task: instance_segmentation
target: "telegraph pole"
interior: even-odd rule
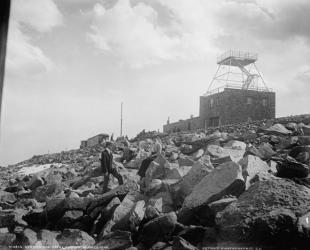
[[[123,130],[123,102],[121,102],[121,121],[120,132],[120,136],[122,136]]]

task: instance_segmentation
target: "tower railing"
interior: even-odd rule
[[[258,59],[258,54],[256,53],[252,53],[244,51],[238,51],[230,50],[222,54],[217,57],[217,62],[218,64],[223,61],[227,59],[232,57],[237,58],[243,59],[256,60]]]
[[[241,90],[243,89],[242,86],[235,84],[227,84],[229,85],[224,85],[215,89],[208,91],[204,94],[204,96],[208,96],[214,94],[222,92],[226,89],[237,89]],[[250,90],[262,92],[271,92],[274,90],[270,88],[254,87],[250,87],[245,90]]]

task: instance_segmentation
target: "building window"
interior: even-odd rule
[[[214,104],[214,99],[212,97],[210,100],[210,106],[209,104],[210,108],[213,108]]]
[[[263,99],[262,101],[262,105],[266,107],[267,105],[267,99]]]
[[[250,105],[253,103],[253,99],[251,97],[247,97],[247,104]]]

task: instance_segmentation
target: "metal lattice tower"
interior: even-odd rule
[[[229,88],[236,88],[248,90],[267,91],[272,91],[267,86],[264,80],[255,63],[258,59],[257,55],[249,52],[235,51],[230,50],[223,54],[218,57],[217,60],[218,67],[216,73],[211,82],[205,95],[208,95],[215,92],[215,89],[217,93],[220,89]]]

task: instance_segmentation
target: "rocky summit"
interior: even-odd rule
[[[112,145],[113,165],[125,182],[119,186],[118,180],[111,175],[107,190],[103,189],[104,176],[100,165],[100,154],[104,148],[104,144],[88,146],[78,149],[52,154],[34,156],[30,159],[8,167],[1,167],[0,212],[0,249],[104,249],[134,250],[159,249],[205,249],[219,247],[244,247],[264,249],[308,249],[310,242],[310,133],[310,115],[296,116],[224,126],[198,131],[181,132],[169,134],[154,132],[142,132],[134,139],[128,141],[119,137]]]

